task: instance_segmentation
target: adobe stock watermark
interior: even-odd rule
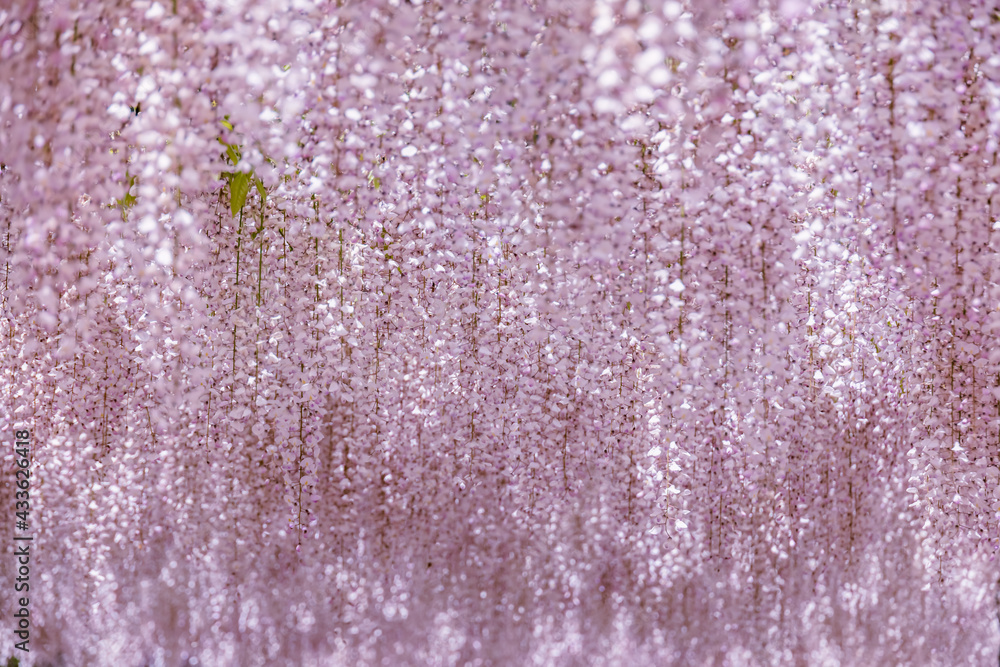
[[[28,652],[30,636],[29,594],[30,590],[30,549],[33,538],[29,531],[30,501],[30,451],[31,447],[30,430],[15,430],[15,437],[15,514],[14,555],[16,562],[16,574],[14,588],[14,617],[16,621],[16,629],[15,633],[20,641],[15,644],[16,649]]]

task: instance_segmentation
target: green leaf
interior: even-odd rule
[[[294,252],[294,248],[289,244],[288,243],[286,237],[286,232],[284,228],[279,228],[278,231],[283,240],[288,246],[290,251]]]
[[[128,186],[123,197],[115,200],[116,206],[121,209],[124,220],[126,210],[132,207],[137,201],[135,196],[130,193],[130,191],[138,178],[135,176],[128,176]]]
[[[235,217],[243,207],[247,197],[251,178],[250,174],[242,173],[237,173],[232,178],[230,182],[231,198],[231,211]]]
[[[260,178],[254,179],[255,186],[260,196],[262,202],[266,201],[267,193]]]

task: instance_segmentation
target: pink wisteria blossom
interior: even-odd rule
[[[3,271],[0,365],[4,582],[0,653],[30,665],[983,665],[997,662],[1000,480],[1000,205],[1000,13],[992,2],[931,0],[370,0],[11,0],[0,7],[0,217]],[[31,534],[30,591],[15,593],[17,538]],[[30,432],[30,511],[18,485],[20,432]],[[17,607],[30,609],[30,653],[19,646]]]

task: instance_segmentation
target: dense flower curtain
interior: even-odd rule
[[[1000,507],[1000,302],[996,191],[1000,104],[1000,14],[989,2],[895,1],[562,2],[555,0],[320,2],[15,0],[0,10],[0,218],[4,288],[0,322],[3,548],[15,554],[16,430],[31,430],[31,654],[16,649],[16,621],[5,615],[0,651],[35,665],[472,664],[985,664],[997,658],[997,512]],[[15,568],[5,566],[4,593],[14,604]]]

